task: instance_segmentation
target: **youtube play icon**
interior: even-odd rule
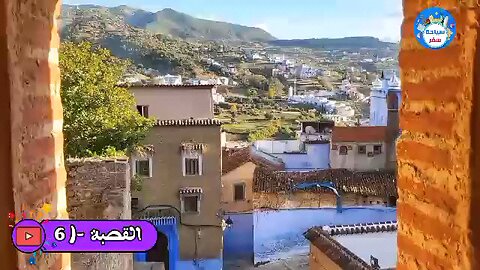
[[[17,227],[16,230],[16,241],[15,241],[17,246],[38,246],[42,245],[42,231],[40,227]]]

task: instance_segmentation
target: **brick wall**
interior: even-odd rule
[[[1,61],[6,61],[9,78],[9,84],[1,85],[1,89],[6,91],[10,88],[11,130],[11,156],[13,187],[13,195],[15,202],[15,211],[18,217],[22,211],[35,211],[45,203],[53,204],[53,208],[47,218],[66,218],[65,181],[66,177],[63,160],[62,109],[59,90],[60,86],[60,80],[58,62],[58,54],[59,40],[57,19],[60,13],[60,1],[12,0],[1,0],[0,4],[4,10],[0,16],[6,15],[6,58],[2,57]],[[69,269],[69,254],[44,254],[37,258],[37,265],[28,269]],[[18,254],[18,269],[26,269],[30,254]],[[5,45],[5,38],[1,42]]]
[[[131,213],[130,174],[128,160],[108,160],[88,159],[86,160],[67,160],[67,167],[68,174],[67,185],[67,196],[68,212],[70,219],[131,219]],[[133,268],[133,258],[132,254],[77,254],[72,254],[72,270],[128,270]]]
[[[403,133],[397,145],[399,202],[398,207],[399,228],[398,237],[398,269],[478,269],[474,265],[475,257],[472,253],[471,224],[470,212],[475,206],[471,195],[479,192],[471,175],[474,168],[471,163],[472,153],[473,129],[472,114],[474,105],[478,107],[478,100],[474,101],[474,79],[476,55],[478,6],[477,1],[440,0],[432,1],[404,0],[404,21],[402,27],[401,51],[399,57],[404,101],[400,114],[400,123]],[[438,6],[448,9],[457,21],[457,36],[449,47],[441,50],[429,50],[421,46],[416,40],[413,33],[415,18],[421,10],[434,6]]]

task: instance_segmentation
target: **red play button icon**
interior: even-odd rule
[[[40,227],[17,227],[16,230],[16,245],[21,246],[38,246],[42,245],[42,231]]]

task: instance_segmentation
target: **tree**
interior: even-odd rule
[[[262,140],[274,137],[278,132],[281,126],[281,125],[280,121],[276,120],[272,120],[266,127],[259,129],[255,130],[255,131],[250,133],[248,137],[248,141],[253,142],[258,140]]]
[[[249,89],[248,90],[247,96],[248,95],[250,97],[254,97],[258,96],[258,89],[256,88],[251,88]]]
[[[284,93],[284,86],[278,78],[274,78],[270,80],[269,85],[269,89],[268,94],[269,98],[272,98],[276,96],[282,96]]]
[[[60,52],[61,83],[61,95],[64,111],[64,122],[65,152],[68,157],[84,157],[97,154],[102,155],[110,153],[114,149],[118,151],[125,151],[131,149],[139,144],[153,124],[154,120],[143,117],[135,109],[135,101],[133,96],[127,89],[116,86],[119,80],[123,74],[129,63],[123,60],[113,57],[107,49],[95,48],[91,43],[83,42],[79,44],[68,42],[62,44]]]

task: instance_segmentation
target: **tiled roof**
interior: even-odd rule
[[[321,229],[326,232],[331,236],[340,235],[354,234],[369,233],[386,232],[397,231],[398,225],[396,221],[388,221],[390,222],[366,223],[347,225],[325,226],[324,225]]]
[[[370,265],[331,237],[337,235],[371,233],[386,232],[397,231],[397,222],[395,221],[390,222],[368,223],[364,224],[342,225],[335,226],[313,227],[303,234],[309,241],[323,253],[343,269],[350,270],[368,270],[373,269]]]
[[[202,194],[203,192],[202,188],[198,187],[190,187],[186,188],[180,188],[179,193],[182,194]]]
[[[254,184],[253,188],[255,192],[262,192],[275,193],[289,191],[294,191],[294,185],[301,183],[313,183],[332,182],[340,193],[353,193],[366,196],[390,197],[391,196],[398,197],[396,185],[396,174],[392,171],[382,171],[360,172],[351,171],[346,169],[331,169],[306,172],[291,172],[277,171],[266,168],[256,167],[254,175]],[[323,189],[316,189],[315,192],[327,192]]]
[[[201,143],[197,143],[187,142],[186,143],[182,143],[180,147],[182,151],[183,150],[204,150],[205,146],[205,145]]]
[[[349,270],[370,270],[373,268],[371,266],[331,237],[328,233],[320,229],[312,228],[303,235],[316,247],[342,269]]]
[[[255,155],[251,155],[251,146],[237,149],[232,149],[224,150],[222,154],[222,174],[226,174],[243,165],[249,162],[253,162],[257,165],[274,169],[284,169],[284,167],[272,163],[265,159],[260,158],[260,157]]]
[[[166,89],[177,88],[198,89],[212,89],[217,85],[195,85],[187,84],[173,85],[145,84],[137,84],[134,83],[130,84],[121,84],[117,85],[120,87],[131,88],[147,88]]]
[[[221,121],[217,119],[195,119],[191,118],[193,119],[172,120],[161,120],[157,121],[157,126],[219,126],[221,125]]]
[[[332,133],[332,143],[345,142],[386,142],[387,128],[386,126],[359,126],[357,127],[334,127]]]

